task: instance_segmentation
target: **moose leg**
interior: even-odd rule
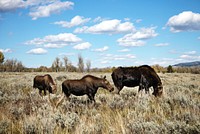
[[[92,94],[88,94],[89,99],[93,102],[96,103],[95,99],[94,98],[95,95]]]
[[[39,93],[42,98],[43,94],[42,96],[42,90],[39,89]]]
[[[46,89],[44,89],[44,94],[46,97]]]
[[[145,88],[145,93],[147,94],[148,93],[149,95],[149,85],[147,83],[144,88]]]
[[[118,91],[117,94],[120,95],[120,91],[122,90],[123,86],[119,86],[118,88],[117,86]]]
[[[145,93],[148,94],[149,94],[149,89],[147,88],[145,88]]]

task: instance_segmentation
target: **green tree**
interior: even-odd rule
[[[167,73],[173,73],[174,71],[173,72],[173,68],[170,64],[167,68]]]

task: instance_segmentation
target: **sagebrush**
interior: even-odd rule
[[[71,95],[69,101],[65,100],[57,109],[53,110],[52,104],[49,101],[47,96],[41,97],[38,92],[38,90],[32,88],[33,80],[34,76],[39,74],[42,75],[46,73],[0,73],[0,133],[29,133],[33,134],[36,133],[53,134],[68,133],[81,134],[122,133],[136,133],[140,134],[153,133],[189,133],[193,134],[200,133],[200,74],[180,74],[176,73],[172,74],[159,74],[163,83],[164,89],[164,93],[162,97],[156,98],[152,95],[143,93],[142,96],[138,96],[138,87],[132,88],[124,88],[119,96],[115,92],[111,93],[103,89],[99,89],[96,95],[96,104],[92,105],[88,103],[87,96],[78,97]],[[51,99],[55,102],[61,97],[61,83],[66,79],[78,79],[85,75],[84,73],[49,73],[57,81],[58,91],[56,95],[51,95]],[[91,74],[99,77],[106,75],[108,80],[113,84],[110,73],[93,73]]]

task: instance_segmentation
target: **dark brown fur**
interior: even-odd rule
[[[139,86],[139,91],[145,88],[146,93],[152,85],[154,89],[153,95],[158,96],[162,94],[162,85],[161,81],[159,77],[154,70],[154,69],[147,65],[142,65],[144,66],[134,67],[119,67],[114,70],[112,74],[112,78],[114,83],[118,90],[118,95],[124,86],[131,87]]]
[[[99,78],[91,75],[87,75],[82,78],[77,80],[65,80],[62,84],[62,90],[67,98],[72,94],[78,96],[87,95],[91,101],[95,102],[95,100],[94,98],[97,91],[99,87],[105,88],[106,89],[110,91],[110,92],[114,90],[114,89],[110,84],[108,80],[107,81],[105,77],[103,78]],[[60,102],[63,100],[64,96],[57,102],[56,107],[60,104]]]
[[[37,88],[39,89],[39,93],[42,97],[42,91],[44,91],[44,95],[46,95],[46,89],[47,91],[48,89],[49,93],[56,93],[57,89],[56,90],[56,85],[52,78],[49,74],[47,74],[43,76],[38,75],[36,76],[35,77],[33,81],[33,88]]]
[[[141,85],[143,85],[145,89],[145,91],[148,91],[151,86],[153,87],[154,91],[153,90],[153,95],[158,96],[160,96],[162,94],[163,90],[163,88],[161,80],[157,74],[154,69],[147,65],[142,65],[144,66],[140,66],[138,67],[143,77],[142,76],[141,83],[142,81]],[[140,86],[139,91],[142,89]]]

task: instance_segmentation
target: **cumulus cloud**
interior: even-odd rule
[[[134,31],[135,29],[132,23],[128,22],[123,22],[122,24],[121,20],[114,19],[112,20],[105,20],[103,21],[98,24],[94,25],[90,27],[86,26],[80,28],[76,28],[74,32],[77,33],[84,33],[101,34],[109,34],[124,33]]]
[[[89,49],[92,45],[88,42],[83,42],[85,43],[81,43],[74,46],[73,48],[78,50],[82,50]]]
[[[46,52],[48,51],[42,48],[35,48],[37,49],[32,49],[25,53],[38,55],[44,54],[48,53]]]
[[[62,10],[64,10],[71,9],[74,4],[75,3],[67,1],[65,2],[57,1],[48,5],[45,5],[34,8],[35,9],[28,14],[32,17],[32,20],[35,20],[42,17],[47,17],[51,15],[51,14],[58,13]]]
[[[92,21],[96,23],[97,22],[101,22],[107,20],[106,18],[103,18],[99,16],[97,17]]]
[[[185,60],[189,61],[187,60],[192,61],[199,61],[200,60],[200,56],[194,55],[190,55],[184,54],[179,57],[184,60]]]
[[[104,46],[103,48],[94,49],[93,51],[99,52],[103,52],[109,49],[109,47],[108,46]]]
[[[74,3],[69,1],[65,1],[63,2],[59,0],[26,0],[1,0],[0,3],[0,12],[8,12],[16,10],[22,8],[27,8],[31,10],[29,14],[32,18],[32,20],[35,20],[42,17],[47,17],[51,15],[52,14],[61,12],[63,10],[72,9],[72,8],[74,5]]]
[[[44,45],[44,47],[51,48],[60,48],[67,45],[77,43],[82,41],[82,39],[81,39],[75,35],[71,33],[59,33],[61,34],[54,35],[50,35],[46,36],[43,38],[36,38],[32,40],[25,42],[25,44],[29,45],[33,45],[40,46]]]
[[[65,44],[57,44],[47,43],[49,44],[45,44],[44,47],[47,48],[61,48],[67,45]]]
[[[186,60],[195,61],[196,60],[200,60],[200,56],[198,56],[196,51],[187,51],[189,52],[185,52],[181,55],[180,56],[181,59]]]
[[[149,28],[143,28],[135,32],[128,34],[127,34],[123,37],[117,40],[117,42],[120,44],[118,45],[130,47],[131,46],[143,46],[146,42],[144,40],[150,39],[157,36],[158,35],[155,31],[155,27],[151,27]]]
[[[91,18],[85,18],[82,16],[74,16],[76,17],[72,18],[70,22],[64,21],[58,21],[53,23],[53,24],[60,25],[65,28],[70,28],[76,26],[82,25],[88,22],[88,20],[89,22]]]
[[[195,31],[200,30],[200,14],[198,13],[194,13],[190,11],[185,11],[177,15],[173,16],[170,18],[169,19],[166,25],[169,27],[170,27],[170,31],[174,32],[189,31]]]
[[[5,49],[0,49],[0,52],[5,53],[12,53],[13,51],[9,48]]]
[[[25,6],[25,2],[22,0],[1,0],[0,3],[0,12],[6,12],[15,10],[19,8],[24,8]]]

